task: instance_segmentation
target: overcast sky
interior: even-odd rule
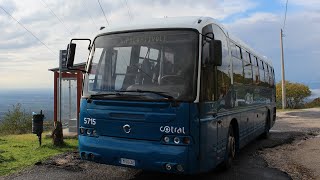
[[[210,16],[220,21],[233,34],[264,55],[271,59],[275,68],[277,82],[281,79],[280,48],[280,30],[284,25],[284,14],[286,0],[187,0],[161,0],[99,0],[105,12],[107,21],[104,17],[97,0],[4,0],[0,0],[0,6],[8,12],[36,36],[41,42],[35,38],[0,8],[0,89],[15,88],[53,88],[53,73],[47,70],[58,66],[59,50],[64,49],[72,37],[85,38],[92,38],[98,33],[101,26],[108,27],[107,20],[110,26],[119,22],[131,23],[132,19],[137,20],[152,17],[162,18],[166,16],[170,17],[177,16]],[[287,80],[304,83],[314,89],[320,89],[320,47],[320,0],[289,0],[287,18],[284,30],[285,37],[284,42],[286,75]],[[88,51],[78,51],[77,62],[84,62]]]

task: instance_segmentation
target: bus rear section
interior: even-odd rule
[[[115,34],[103,34],[95,38],[88,67],[88,72],[85,76],[82,102],[81,100],[79,147],[81,158],[107,164],[157,171],[181,173],[192,173],[196,168],[196,148],[194,137],[198,132],[190,128],[192,122],[196,121],[192,111],[190,111],[196,96],[197,61],[198,51],[198,34],[193,30],[178,29],[172,30],[134,32]]]

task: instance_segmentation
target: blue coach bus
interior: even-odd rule
[[[267,137],[276,117],[275,96],[275,85],[274,70],[270,61],[239,40],[232,36],[214,19],[207,17],[183,17],[179,18],[165,18],[136,23],[126,23],[121,26],[108,27],[95,37],[89,47],[90,51],[85,71],[79,121],[79,149],[81,158],[101,163],[163,172],[192,174],[209,171],[219,165],[229,167],[241,148],[249,142],[259,136]],[[68,47],[68,67],[72,68],[76,45],[74,41],[80,39],[72,39]]]

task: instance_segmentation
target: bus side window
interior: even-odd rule
[[[243,58],[242,55],[242,50],[240,46],[237,46],[237,57],[238,59],[242,59]]]
[[[273,86],[274,88],[276,84],[275,77],[274,68],[273,70]]]
[[[274,87],[275,86],[274,75],[274,70],[275,69],[271,68],[271,87]]]
[[[269,81],[269,73],[268,66],[265,62],[264,64],[265,78],[265,83],[266,81],[265,86],[269,86],[270,82]]]
[[[225,99],[224,102],[224,108],[226,108],[230,107],[230,104],[231,94],[229,91],[231,84],[231,63],[229,53],[228,41],[227,37],[221,29],[221,28],[215,25],[212,25],[212,27],[214,35],[214,39],[216,40],[220,40],[222,44],[222,65],[217,67],[217,81],[215,89],[216,89],[216,99],[214,100],[220,100]]]
[[[266,64],[266,68],[264,69],[266,69],[267,77],[266,79],[268,84],[266,85],[270,86],[271,82],[270,81],[270,77],[269,66],[270,65]]]
[[[255,56],[251,56],[252,58],[251,57],[252,61],[252,65],[253,77],[253,83],[256,85],[260,84],[259,83],[259,69],[257,59]]]
[[[263,85],[265,83],[265,79],[264,68],[263,63],[261,59],[259,59],[258,62],[259,62],[259,66],[260,80],[260,85]]]
[[[239,59],[241,59],[241,52],[240,47],[231,42],[230,44],[231,54],[234,58],[235,57]]]
[[[201,70],[201,93],[200,91],[201,97],[201,101],[205,102],[209,102],[214,100],[215,97],[214,92],[214,71],[212,66],[203,66]],[[207,38],[203,37],[203,44],[202,49],[203,61],[201,62],[205,62],[208,58],[209,60],[209,43],[207,42],[208,40]],[[212,31],[212,26],[208,25],[204,28],[203,33]]]
[[[242,51],[244,52],[243,55],[244,64],[243,68],[244,74],[244,81],[245,79],[244,83],[247,84],[252,84],[252,65],[250,57],[250,54],[246,51]]]
[[[213,89],[214,83],[214,77],[213,68],[207,67],[206,67],[202,69],[201,76],[201,100],[205,102],[212,101],[214,100],[214,87]]]
[[[237,56],[232,58],[233,68],[233,78],[234,82],[238,84],[242,84],[243,82],[243,76],[244,78],[243,71],[243,64],[241,59],[241,55],[240,53],[241,51],[239,46],[236,46],[236,48]]]
[[[238,54],[236,47],[236,45],[235,44],[231,42],[230,44],[231,54],[233,57],[238,57],[237,52]]]
[[[273,80],[272,73],[272,69],[269,65],[268,72],[269,70],[269,86],[272,87],[273,85],[271,84],[273,84],[272,80],[273,82],[272,78]]]

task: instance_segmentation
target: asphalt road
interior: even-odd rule
[[[286,112],[280,113],[276,123],[272,130],[269,139],[264,140],[258,139],[249,144],[242,149],[232,168],[226,171],[219,171],[217,170],[209,173],[190,176],[173,175],[150,172],[127,168],[111,166],[80,160],[77,152],[69,153],[57,156],[34,166],[21,172],[5,177],[0,177],[0,179],[28,180],[45,179],[75,179],[79,180],[86,179],[149,179],[160,178],[177,180],[178,179],[204,179],[202,180],[211,179],[246,179],[244,180],[257,179],[261,180],[268,179],[293,179],[290,175],[285,172],[273,167],[265,160],[264,155],[267,154],[273,150],[279,147],[293,143],[297,140],[304,140],[312,136],[318,135],[316,133],[320,132],[320,127],[313,125],[320,116],[320,109],[312,109],[308,111]]]

